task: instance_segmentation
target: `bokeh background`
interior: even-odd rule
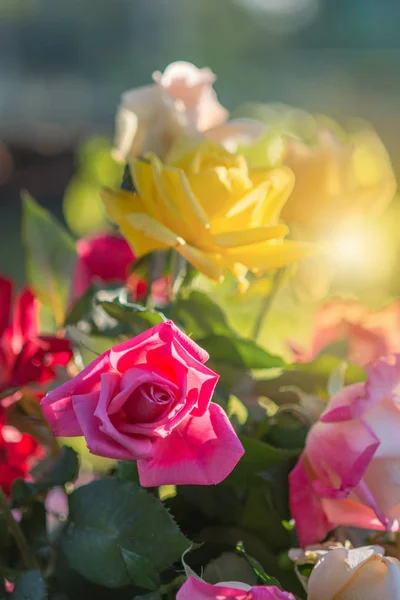
[[[109,158],[115,108],[124,89],[149,83],[152,71],[163,70],[171,60],[189,60],[200,66],[209,65],[218,76],[216,87],[221,103],[231,110],[250,99],[261,102],[283,102],[309,111],[328,114],[340,121],[355,115],[373,123],[389,150],[397,175],[400,171],[400,38],[398,34],[400,19],[400,0],[144,0],[0,0],[0,272],[12,275],[20,284],[24,278],[23,253],[20,239],[21,211],[20,191],[25,188],[42,204],[63,219],[63,210],[75,234],[79,235],[102,219],[97,210],[85,212],[100,184],[119,180],[120,170]],[[73,222],[80,206],[78,221]]]

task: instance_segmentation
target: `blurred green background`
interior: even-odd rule
[[[40,202],[59,216],[65,188],[79,166],[81,188],[86,185],[86,193],[74,193],[76,203],[84,203],[104,180],[117,179],[119,174],[106,157],[113,128],[114,112],[121,93],[127,88],[150,83],[152,70],[162,70],[172,60],[189,60],[200,66],[209,65],[218,76],[216,87],[221,103],[232,110],[244,101],[282,102],[320,113],[326,113],[339,120],[353,116],[364,118],[372,122],[387,145],[398,176],[400,169],[400,39],[398,33],[400,18],[400,0],[125,0],[0,0],[0,272],[13,275],[20,284],[24,280],[23,259],[20,238],[20,189],[27,189]]]

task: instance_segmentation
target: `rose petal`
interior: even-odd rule
[[[95,418],[88,418],[94,422],[94,428],[83,423],[81,418],[77,415],[89,447],[93,446],[93,440],[97,444],[98,439],[103,438],[102,434],[121,448],[117,452],[125,452],[128,460],[135,460],[139,458],[146,458],[152,455],[152,445],[151,441],[140,436],[126,435],[118,430],[116,426],[111,422],[108,412],[108,407],[111,399],[119,388],[120,376],[115,373],[105,373],[101,375],[101,387],[99,392],[96,392],[98,399],[93,413]],[[84,402],[84,396],[73,396],[73,403],[74,409],[77,413],[77,402]],[[84,408],[79,406],[78,409],[84,417]],[[118,458],[117,456],[106,454],[101,455],[112,458]],[[99,430],[99,435],[93,432],[97,427]]]
[[[328,552],[322,556],[312,571],[308,583],[308,600],[332,600],[337,596],[343,598],[341,592],[348,585],[355,574],[362,568],[368,569],[371,561],[376,558],[381,561],[377,549],[373,547],[364,547],[351,550],[343,548],[336,548]],[[374,598],[383,597],[378,593]],[[356,598],[358,594],[350,597]],[[354,581],[359,581],[358,577]]]
[[[139,477],[142,486],[148,487],[169,484],[195,484],[206,485],[219,483],[228,476],[245,452],[225,413],[219,405],[211,403],[207,412],[201,417],[189,417],[174,430],[167,438],[157,441],[154,445],[154,454],[152,460],[138,460]]]
[[[11,309],[12,293],[12,282],[8,279],[0,276],[0,336],[3,334],[9,323]]]
[[[393,395],[400,380],[400,353],[381,360],[366,368],[368,375],[368,381],[364,384],[354,384],[345,388],[334,398],[330,402],[327,411],[322,415],[321,420],[326,422],[341,421],[358,417],[364,414],[384,398]]]
[[[192,576],[190,576],[177,593],[176,600],[221,600],[227,598],[231,598],[237,600],[246,600],[248,597],[248,591],[240,590],[233,588],[217,586],[205,582]]]
[[[307,455],[317,478],[313,483],[313,487],[321,496],[329,498],[339,498],[344,496],[359,483],[379,446],[380,442],[368,424],[359,419],[337,423],[317,423],[311,430],[307,439]]]
[[[38,303],[32,292],[29,288],[24,288],[18,296],[16,300],[13,316],[12,329],[12,343],[13,351],[16,353],[20,351],[24,342],[37,336],[38,332]]]
[[[56,436],[70,437],[82,435],[82,430],[76,417],[72,404],[72,398],[75,394],[84,395],[96,391],[100,388],[100,377],[102,373],[107,372],[110,368],[109,351],[99,357],[84,369],[76,376],[50,392],[41,400],[41,404],[43,411],[45,417],[49,423],[51,428]]]
[[[136,337],[134,346],[131,339],[112,348],[110,352],[110,358],[111,364],[117,371],[122,373],[134,365],[143,364],[147,363],[146,357],[148,352],[164,344],[172,344],[174,338],[178,340],[181,346],[195,359],[201,363],[205,363],[209,357],[208,353],[187,336],[171,321],[166,321],[155,326]]]
[[[326,536],[334,527],[334,521],[330,522],[325,513],[321,500],[314,490],[308,477],[305,465],[305,456],[303,454],[289,476],[290,511],[296,523],[296,529],[300,544],[303,547],[323,540]]]
[[[347,499],[337,500],[321,499],[322,506],[327,518],[332,523],[336,525],[350,526],[354,526],[362,528],[384,531],[386,528],[379,519],[371,508],[361,504],[357,497],[352,494]],[[398,530],[398,522],[393,522],[391,529],[395,531]]]
[[[73,396],[73,406],[77,419],[82,431],[81,435],[84,435],[89,451],[95,455],[121,460],[131,460],[135,459],[131,449],[123,446],[117,441],[101,430],[99,420],[93,416],[99,401],[99,392],[93,392],[88,394]],[[150,454],[151,441],[144,440],[137,445],[141,446],[141,454],[146,456],[146,449],[148,450],[147,455]]]
[[[257,586],[252,588],[248,585],[240,582],[226,582],[215,585],[209,584],[191,575],[177,593],[176,600],[224,600],[230,598],[234,600],[296,600],[291,593],[282,591],[274,586]]]

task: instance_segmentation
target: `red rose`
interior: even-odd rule
[[[0,394],[11,388],[18,388],[31,383],[46,383],[56,376],[55,367],[67,365],[72,355],[69,341],[57,337],[39,335],[38,326],[38,303],[31,290],[27,288],[23,289],[16,299],[13,311],[12,310],[12,281],[0,276]]]
[[[3,414],[0,418],[0,484],[6,495],[10,494],[13,481],[18,478],[26,478],[34,461],[40,458],[44,454],[37,441],[29,435],[21,433],[15,428],[5,424],[5,418]]]

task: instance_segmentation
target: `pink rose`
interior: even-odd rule
[[[157,486],[165,484],[217,484],[227,477],[245,452],[222,407],[210,402],[219,376],[204,365],[209,355],[177,328],[171,320],[160,324],[104,353],[75,377],[51,392],[42,401],[43,412],[57,436],[84,436],[91,453],[105,457],[124,460],[137,460],[140,481],[143,486]]]
[[[246,584],[238,582],[225,582],[214,585],[205,582],[191,575],[177,593],[176,600],[224,600],[230,598],[234,600],[295,600],[295,598],[291,593],[283,591],[274,586],[258,586],[252,587]]]
[[[331,400],[319,420],[311,429],[307,437],[305,450],[296,466],[289,476],[291,513],[295,519],[299,540],[302,546],[321,541],[331,529],[339,525],[381,530],[398,531],[400,515],[400,481],[399,477],[400,459],[400,409],[397,389],[400,383],[400,354],[390,358],[382,360],[367,368],[368,382],[355,384],[345,388]]]
[[[315,315],[313,326],[313,336],[310,348],[305,351],[292,347],[296,362],[311,362],[327,346],[340,341],[347,341],[349,346],[348,357],[350,362],[362,367],[375,361],[381,357],[400,352],[400,302],[394,302],[382,310],[374,312],[364,305],[355,301],[339,299],[329,302],[320,308]]]

